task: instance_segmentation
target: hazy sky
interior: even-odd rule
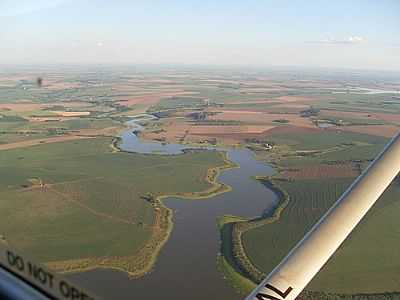
[[[299,1],[273,0],[145,0],[0,0],[0,64],[24,63],[150,63],[240,65],[252,65],[256,66],[281,65],[341,67],[400,70],[400,0],[341,0],[317,1],[305,0]]]

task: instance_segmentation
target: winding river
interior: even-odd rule
[[[106,299],[139,299],[154,300],[159,299],[178,300],[182,299],[201,300],[227,299],[238,300],[243,298],[230,286],[216,266],[216,260],[220,245],[219,232],[216,225],[216,219],[220,216],[228,214],[247,217],[260,216],[263,212],[271,210],[278,200],[273,192],[251,177],[255,175],[268,175],[273,173],[273,169],[266,164],[255,159],[251,151],[244,149],[217,149],[227,151],[229,159],[238,164],[241,168],[229,169],[222,172],[218,180],[232,186],[233,190],[207,199],[195,200],[190,200],[171,197],[164,200],[164,204],[174,211],[173,221],[174,225],[171,236],[161,251],[154,269],[150,274],[138,279],[129,279],[125,273],[113,270],[101,269],[70,275],[70,279],[85,287]],[[141,141],[132,131],[139,131],[143,128],[131,120],[131,128],[122,134],[121,148],[126,151],[145,153],[156,153],[161,155],[180,154],[183,150],[194,147],[177,144],[165,144]]]

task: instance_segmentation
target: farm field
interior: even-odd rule
[[[400,190],[399,182],[395,182],[384,194],[376,205],[329,262],[307,288],[308,290],[343,294],[366,293],[381,293],[398,291],[400,287],[396,278],[400,260],[399,254],[397,250],[399,241],[397,228],[399,209],[398,197]],[[278,181],[279,186],[288,192],[290,199],[289,203],[277,221],[248,231],[243,236],[243,240],[246,251],[254,264],[261,270],[266,273],[270,272],[276,265],[334,202],[351,182],[353,177],[345,179],[328,179],[284,181]],[[382,276],[389,279],[382,283]]]
[[[209,168],[224,164],[222,157],[217,152],[200,152],[170,157],[119,152],[112,152],[110,138],[95,138],[34,146],[25,148],[1,151],[0,162],[1,192],[0,211],[4,214],[0,222],[1,234],[8,243],[35,257],[39,260],[64,271],[57,262],[62,262],[68,272],[78,269],[83,265],[87,268],[93,267],[97,264],[112,267],[118,267],[132,273],[139,271],[135,261],[135,256],[153,237],[155,231],[160,230],[154,205],[145,199],[148,192],[158,195],[200,192],[211,187],[205,180]],[[109,257],[119,260],[118,262],[101,262]]]

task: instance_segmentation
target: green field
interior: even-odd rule
[[[274,143],[275,147],[273,151],[257,151],[257,147],[253,147],[260,159],[264,159],[274,164],[278,169],[283,168],[294,168],[312,166],[323,164],[334,164],[348,162],[366,162],[373,159],[383,148],[389,139],[382,137],[348,132],[326,131],[314,132],[298,134],[274,134],[265,138],[266,141]]]
[[[349,294],[356,293],[380,293],[400,290],[400,285],[397,279],[400,266],[400,254],[398,250],[400,238],[400,231],[396,229],[400,227],[400,202],[397,201],[400,194],[400,182],[394,182],[351,236],[309,286],[309,290]],[[243,241],[245,249],[252,262],[261,270],[268,274],[288,252],[304,235],[319,218],[336,200],[351,182],[353,178],[345,179],[278,181],[279,186],[288,192],[290,199],[289,204],[284,210],[279,221],[250,230],[243,234]]]
[[[85,258],[134,255],[150,237],[154,220],[154,207],[142,197],[150,192],[156,195],[194,192],[206,190],[211,185],[205,181],[208,168],[224,164],[222,156],[215,152],[200,152],[174,156],[147,155],[119,152],[112,152],[109,146],[111,140],[107,138],[92,139],[43,145],[0,152],[0,208],[2,215],[0,222],[1,234],[5,237],[8,243],[44,262]],[[45,186],[40,186],[41,181]]]
[[[75,134],[77,130],[86,129],[100,129],[114,127],[122,128],[122,123],[106,118],[102,119],[90,118],[79,118],[64,121],[46,122],[38,122],[34,123],[30,122],[17,120],[14,122],[0,122],[0,144],[4,144],[35,139],[46,138],[69,133]]]
[[[336,164],[341,162],[358,161],[369,161],[373,159],[384,147],[385,143],[378,143],[376,144],[350,145],[339,145],[334,147],[328,151],[323,150],[319,152],[312,153],[300,155],[291,153],[284,157],[280,157],[276,160],[280,167],[304,167],[323,164]]]
[[[329,300],[344,294],[355,296],[363,293],[370,294],[369,299],[384,299],[388,292],[396,292],[400,290],[400,284],[398,280],[400,264],[400,255],[398,250],[400,238],[400,231],[396,229],[400,224],[400,219],[396,216],[400,215],[400,183],[397,179],[385,193],[360,225],[306,289],[315,292],[304,297],[312,299],[327,299],[329,292]],[[279,219],[270,223],[268,219],[249,222],[247,227],[242,225],[241,241],[246,255],[250,262],[241,261],[242,250],[235,250],[234,254],[226,249],[233,249],[231,240],[232,224],[225,225],[222,231],[223,246],[222,251],[230,267],[235,269],[239,277],[241,273],[253,279],[260,278],[258,273],[251,269],[251,264],[264,273],[269,273],[316,222],[331,206],[355,178],[286,179],[277,173],[272,180],[280,190],[289,195],[288,205],[283,209]],[[362,170],[383,148],[388,139],[369,135],[330,131],[296,134],[278,134],[270,136],[268,140],[275,143],[274,151],[259,156],[274,163],[278,170],[291,168],[298,169],[325,164],[357,164]]]
[[[355,145],[356,143],[361,144],[368,145],[385,144],[387,140],[386,138],[364,134],[335,131],[324,131],[322,132],[315,132],[296,134],[298,133],[292,133],[271,135],[270,140],[277,144],[283,144],[291,146],[294,150],[298,151],[302,150],[306,151],[315,150],[322,150],[343,145],[350,144]]]
[[[151,107],[150,110],[151,111],[169,110],[172,109],[193,108],[196,108],[204,106],[204,103],[203,98],[191,97],[176,96],[176,97],[167,98],[163,99],[156,105]]]
[[[321,102],[315,104],[314,107],[320,109],[326,109],[342,111],[349,111],[372,112],[381,112],[396,113],[400,112],[400,101],[393,98],[391,94],[364,94],[347,93],[343,94],[328,94],[329,100]]]
[[[315,119],[320,123],[327,123],[339,126],[347,125],[348,126],[354,126],[359,125],[357,126],[370,125],[382,125],[387,123],[389,123],[382,120],[371,119],[365,118],[358,118],[340,117],[330,116],[328,111],[328,113],[324,114],[318,114],[318,117]]]

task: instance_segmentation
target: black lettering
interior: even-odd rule
[[[61,281],[59,284],[59,288],[60,292],[66,299],[77,300],[95,300],[91,297],[90,297],[85,293],[81,291],[73,286],[70,285],[66,282],[65,281]]]
[[[7,251],[7,259],[10,266],[16,267],[19,271],[23,272],[25,269],[25,264],[23,258],[17,255],[16,255],[10,251]]]
[[[51,289],[53,286],[53,275],[52,275],[40,267],[28,262],[28,268],[30,277],[31,275],[35,280],[39,281],[42,285],[48,285]]]
[[[70,296],[70,288],[68,284],[64,281],[60,281],[59,286],[60,293],[66,298],[69,298]]]
[[[255,297],[259,300],[271,299],[272,300],[278,300],[285,299],[290,293],[293,289],[294,288],[290,287],[284,292],[281,291],[273,286],[269,284],[267,284],[266,283],[265,288],[269,289],[281,297],[281,299],[271,295],[263,293],[258,293]]]
[[[48,273],[49,285],[50,288],[53,288],[53,282],[54,276],[50,273]]]
[[[15,257],[12,252],[8,251],[7,252],[7,260],[10,266],[13,266],[14,265]]]
[[[13,253],[9,251],[7,251],[7,259],[10,266],[14,266],[15,262],[15,257]]]
[[[71,299],[74,300],[80,300],[81,296],[81,294],[75,287],[71,287]]]

